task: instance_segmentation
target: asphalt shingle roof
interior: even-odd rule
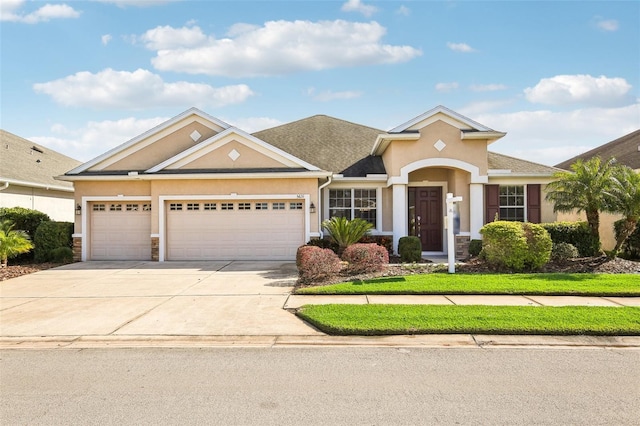
[[[571,165],[578,159],[587,160],[599,155],[602,160],[607,160],[614,157],[618,163],[628,166],[635,170],[640,168],[640,129],[633,132],[567,160],[556,165],[556,167],[569,170]]]
[[[81,162],[6,131],[0,129],[0,179],[9,179],[37,184],[72,188],[72,182],[56,181],[53,176],[61,175],[81,164]]]
[[[344,173],[348,176],[363,176],[367,173],[385,173],[384,167],[379,157],[368,158],[377,136],[385,132],[381,130],[353,123],[324,115],[316,115],[311,117],[254,133],[256,137],[326,171],[330,171],[334,173]]]
[[[540,164],[533,162],[493,152],[488,152],[488,168],[495,170],[511,170],[511,174],[522,175],[547,175],[549,176],[560,170],[557,168]]]

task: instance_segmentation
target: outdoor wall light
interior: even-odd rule
[[[314,213],[316,212],[316,208],[313,202],[311,202],[309,208],[310,213]]]
[[[75,210],[75,214],[77,215],[81,215],[81,213],[82,209],[81,204],[78,203],[76,206]]]

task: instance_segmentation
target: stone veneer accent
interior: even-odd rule
[[[151,260],[154,261],[159,261],[159,237],[151,237]]]
[[[72,249],[73,253],[73,261],[75,262],[79,262],[83,259],[81,258],[82,254],[82,238],[80,237],[73,237],[73,245]]]
[[[465,236],[455,235],[455,256],[456,260],[461,261],[468,259],[469,255],[469,250],[470,238],[469,236]]]

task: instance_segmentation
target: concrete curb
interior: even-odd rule
[[[446,335],[354,336],[301,335],[263,336],[174,336],[152,335],[110,336],[61,336],[39,337],[0,337],[0,350],[23,349],[35,350],[40,349],[111,349],[134,348],[245,348],[249,347],[272,348],[303,347],[380,347],[403,348],[543,348],[572,349],[631,349],[640,350],[640,336],[586,336],[490,335],[450,334]]]

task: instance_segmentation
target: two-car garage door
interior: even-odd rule
[[[299,200],[203,200],[166,201],[166,260],[294,260],[298,246],[305,244],[303,203]]]
[[[167,201],[165,205],[165,260],[294,260],[297,248],[305,243],[305,224],[304,205],[301,200],[199,200]],[[90,247],[89,260],[151,260],[151,202],[122,202],[95,202],[90,204]]]

